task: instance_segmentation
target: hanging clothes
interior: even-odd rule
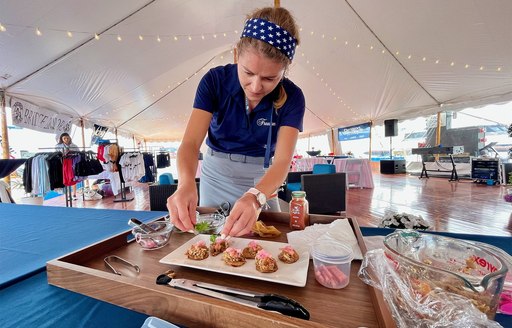
[[[125,182],[138,181],[141,177],[145,175],[143,155],[139,152],[128,152],[122,154],[119,159],[119,163],[122,171],[122,175]]]
[[[153,173],[155,169],[155,163],[153,154],[149,153],[142,153],[143,157],[144,165],[144,176],[138,181],[144,183],[144,182],[148,183],[149,182],[155,182],[155,176]]]

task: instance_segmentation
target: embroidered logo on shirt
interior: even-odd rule
[[[257,125],[260,126],[270,126],[270,124],[266,118],[261,118],[257,120]],[[272,126],[274,126],[277,124],[274,122],[272,122]]]

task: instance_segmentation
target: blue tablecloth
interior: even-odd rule
[[[47,284],[46,270],[0,291],[0,328],[53,328],[57,327],[72,328],[88,327],[93,328],[105,327],[112,328],[140,328],[148,316],[144,314],[133,311]]]
[[[481,235],[469,234],[460,234],[441,232],[429,232],[427,233],[431,233],[445,236],[455,238],[471,240],[490,244],[500,248],[506,251],[507,253],[512,254],[512,237],[494,236]],[[377,228],[361,227],[361,231],[364,236],[387,235],[393,232],[395,229],[381,228]],[[504,327],[512,327],[512,316],[509,315],[497,314],[495,320],[499,323]]]
[[[0,178],[3,178],[9,175],[13,172],[20,166],[26,162],[26,159],[0,159]]]
[[[144,222],[151,221],[168,213],[164,212],[133,211],[123,210],[109,210],[21,205],[0,203],[0,327],[141,327],[147,315],[139,313],[52,286],[48,285],[45,268],[46,262],[53,259],[130,229],[127,223],[129,218],[135,217]]]
[[[124,210],[107,210],[76,208],[38,206],[0,203],[0,289],[4,288],[31,275],[45,270],[46,262],[53,259],[111,236],[130,229],[127,223],[130,218],[134,217],[144,222],[163,216],[165,212],[132,211]]]

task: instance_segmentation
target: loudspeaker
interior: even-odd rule
[[[381,160],[380,163],[380,173],[383,174],[395,174],[406,173],[406,161],[404,160]]]
[[[384,121],[385,133],[385,137],[389,137],[398,136],[398,121],[397,119],[393,119],[391,120],[386,120]]]

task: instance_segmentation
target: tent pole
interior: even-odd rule
[[[85,138],[84,123],[83,118],[80,118],[80,123],[82,139],[82,146],[85,150],[86,145],[85,147]]]
[[[84,122],[82,116],[80,119],[81,134],[82,138],[82,146],[85,151],[85,139]],[[88,190],[89,186],[90,188],[89,179],[85,179],[85,186]]]
[[[369,144],[369,158],[368,158],[371,163],[372,155],[372,133],[373,125],[373,121],[370,121],[370,127]]]
[[[2,159],[9,159],[9,143],[7,131],[6,108],[5,90],[1,90],[0,93],[0,112],[1,130],[2,152]]]
[[[1,130],[2,152],[2,159],[9,159],[9,143],[7,123],[6,114],[6,101],[5,90],[0,90],[0,114]],[[3,179],[10,187],[10,175],[8,175]]]
[[[436,146],[439,146],[441,143],[441,112],[437,112],[437,116],[436,135]],[[435,154],[434,156],[436,161],[440,160],[439,159],[439,154]]]

